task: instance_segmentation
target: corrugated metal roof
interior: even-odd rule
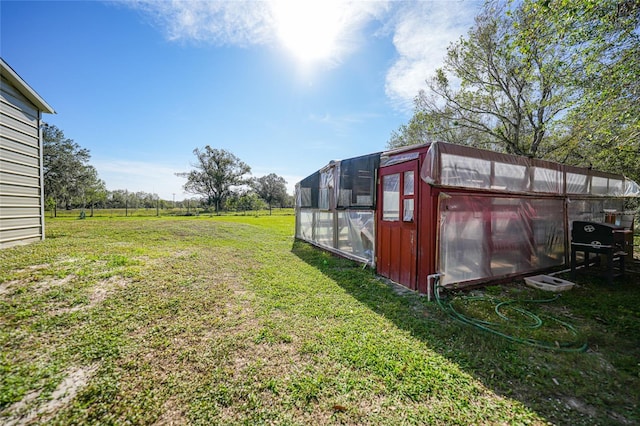
[[[0,67],[1,75],[5,77],[10,82],[28,99],[41,111],[46,113],[55,114],[55,110],[32,88],[9,66],[3,58],[0,58]]]

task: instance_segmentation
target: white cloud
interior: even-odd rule
[[[304,1],[316,5],[329,1],[332,6],[339,5],[339,13],[325,14],[332,21],[324,25],[296,25],[297,31],[310,31],[314,28],[325,28],[331,23],[334,47],[332,53],[325,63],[332,66],[357,49],[364,39],[373,35],[362,33],[371,22],[378,21],[383,30],[373,34],[374,37],[392,35],[398,58],[386,73],[385,90],[388,97],[397,108],[404,111],[411,110],[412,101],[420,89],[425,88],[425,80],[432,75],[441,64],[449,44],[467,32],[482,4],[481,0],[453,0],[400,2],[392,1],[303,0],[236,1],[126,0],[122,3],[138,10],[150,18],[166,35],[168,39],[178,41],[193,41],[224,45],[248,46],[253,45],[287,45],[287,41],[282,38],[282,9],[305,10],[292,6]],[[309,40],[307,44],[319,42],[307,33],[299,35],[299,40]],[[295,46],[304,52],[304,46]]]
[[[387,95],[398,108],[404,110],[411,109],[413,100],[420,90],[426,87],[425,80],[434,74],[436,69],[442,65],[446,52],[447,47],[461,36],[467,33],[473,22],[473,18],[478,11],[479,6],[478,2],[468,1],[440,1],[438,2],[424,2],[412,3],[401,8],[395,17],[393,42],[399,55],[398,59],[387,72],[385,89]]]
[[[326,64],[334,65],[357,47],[362,27],[377,17],[387,9],[387,2],[352,1],[342,0],[274,0],[264,1],[238,0],[234,1],[126,0],[122,3],[140,11],[151,19],[154,25],[159,26],[169,40],[205,42],[220,45],[234,45],[244,47],[252,45],[274,45],[279,43],[303,60],[311,58],[326,60]],[[331,52],[321,51],[331,48]]]
[[[125,4],[146,14],[165,32],[168,39],[173,40],[190,40],[225,45],[238,45],[242,46],[266,44],[274,40],[273,25],[273,20],[268,3],[255,1],[192,1],[170,0],[166,1],[150,0],[125,0]]]

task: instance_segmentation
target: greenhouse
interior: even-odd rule
[[[296,237],[330,251],[375,267],[377,273],[411,289],[428,294],[430,277],[438,276],[441,286],[461,286],[523,275],[567,265],[570,255],[571,222],[576,221],[611,222],[628,232],[628,250],[632,251],[634,212],[625,212],[625,199],[640,196],[640,186],[624,176],[458,145],[435,142],[333,162],[296,184]]]

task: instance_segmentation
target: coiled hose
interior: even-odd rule
[[[541,317],[528,310],[518,306],[511,306],[517,303],[547,303],[556,300],[560,295],[548,299],[530,300],[511,300],[503,301],[489,296],[464,296],[458,299],[467,301],[490,302],[495,304],[494,310],[497,316],[504,321],[501,323],[488,321],[468,316],[456,309],[453,304],[456,299],[443,299],[440,294],[442,288],[436,279],[436,284],[434,290],[435,299],[438,305],[451,317],[456,320],[515,342],[546,349],[564,352],[585,352],[588,346],[586,341],[580,338],[578,331],[570,324],[551,316],[544,317],[562,326],[576,338],[572,341],[548,341],[531,338],[518,337],[501,330],[507,326],[518,329],[539,329],[543,324]],[[516,312],[528,320],[515,323],[503,312],[507,307],[511,310]]]

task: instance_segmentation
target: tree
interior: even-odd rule
[[[427,83],[427,89],[419,93],[414,102],[414,114],[410,121],[392,134],[388,144],[392,147],[435,140],[441,140],[527,156],[542,158],[624,174],[635,180],[640,179],[640,96],[640,29],[640,0],[497,0],[487,2],[468,35],[449,47],[443,66]]]
[[[196,148],[193,152],[197,159],[196,163],[192,165],[195,169],[188,172],[176,173],[177,176],[186,178],[187,180],[183,187],[186,192],[199,195],[205,198],[207,205],[214,205],[216,213],[220,212],[220,207],[224,201],[232,192],[233,187],[239,186],[249,183],[244,175],[250,174],[251,168],[232,153],[223,149],[214,149],[207,145],[201,150]]]
[[[416,108],[413,115],[407,124],[402,124],[398,130],[392,132],[391,136],[388,142],[388,147],[393,148],[424,143],[428,141],[436,139],[444,141],[448,141],[443,137],[438,135],[434,132],[435,128],[433,123],[431,123],[432,115],[430,112],[422,111],[418,108]],[[417,97],[413,102],[417,104]]]
[[[44,126],[43,135],[43,167],[45,198],[53,200],[54,214],[58,205],[63,204],[69,209],[74,198],[83,198],[87,192],[104,186],[103,182],[98,179],[96,170],[89,163],[90,156],[89,150],[82,148],[71,139],[65,137],[64,132],[53,125]]]
[[[125,208],[128,204],[128,200],[129,195],[127,190],[115,190],[109,192],[107,198],[107,205],[111,208]]]
[[[82,188],[81,193],[82,200],[81,200],[83,208],[89,203],[90,209],[90,216],[93,217],[95,204],[106,200],[108,191],[107,190],[104,182],[98,176],[96,169],[92,166],[87,166],[84,175],[82,176],[81,185]]]
[[[529,28],[532,17],[520,8],[509,10],[506,3],[497,1],[486,3],[466,38],[462,38],[449,47],[442,68],[438,69],[435,76],[427,80],[428,91],[420,91],[415,101],[415,113],[408,126],[400,129],[399,137],[393,137],[391,143],[414,141],[416,137],[431,136],[438,139],[451,140],[464,144],[485,147],[519,155],[543,157],[546,153],[542,145],[546,135],[552,128],[561,113],[571,106],[573,92],[561,83],[567,52],[547,43],[550,35],[540,29],[531,40],[527,50],[517,48],[514,33],[523,28]]]
[[[243,216],[248,211],[256,211],[266,208],[265,201],[254,192],[252,191],[239,191],[228,197],[225,201],[226,208],[229,210],[239,211],[243,212]]]
[[[428,141],[440,141],[480,147],[491,147],[492,143],[491,138],[482,133],[477,132],[466,127],[456,125],[452,126],[443,126],[441,122],[442,117],[438,112],[425,110],[422,106],[421,97],[426,95],[422,92],[415,100],[416,107],[413,115],[407,124],[402,124],[397,131],[393,131],[388,142],[389,148],[394,148],[411,145],[424,143]]]
[[[640,81],[640,60],[640,0],[603,1],[599,0],[525,0],[522,8],[534,16],[544,16],[524,31],[520,31],[516,40],[520,49],[525,49],[532,34],[542,28],[556,36],[554,42],[572,53],[569,78],[566,82],[580,94],[574,106],[563,119],[563,136],[567,142],[564,150],[558,153],[558,159],[574,164],[622,173],[635,180],[640,179]]]
[[[286,188],[286,180],[272,172],[271,174],[257,178],[252,179],[251,186],[258,196],[266,202],[268,206],[270,214],[274,203],[278,203],[282,206],[285,202],[287,193]]]

